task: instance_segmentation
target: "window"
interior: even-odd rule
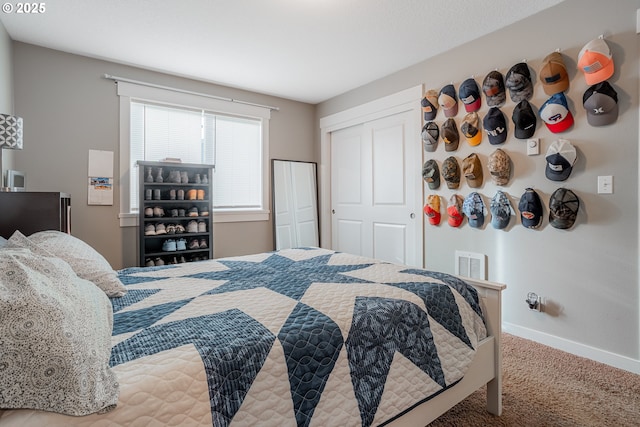
[[[180,158],[184,163],[200,163],[216,165],[211,179],[214,191],[212,197],[214,222],[268,220],[267,198],[268,171],[268,110],[265,118],[264,108],[250,105],[237,105],[188,93],[182,93],[118,82],[121,112],[121,182],[121,225],[135,225],[131,219],[137,218],[138,202],[138,160],[159,161],[168,157]],[[221,111],[220,106],[226,107],[229,111]]]

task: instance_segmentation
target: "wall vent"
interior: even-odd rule
[[[462,251],[455,251],[455,274],[466,277],[477,279],[486,280],[486,255],[482,254]]]

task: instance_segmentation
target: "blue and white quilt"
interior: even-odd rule
[[[159,267],[122,269],[118,274],[129,291],[123,298],[113,298],[114,327],[110,362],[121,384],[120,401],[112,412],[73,419],[74,425],[350,426],[382,425],[462,379],[479,343],[487,334],[476,291],[457,277],[317,248],[305,248]],[[70,417],[52,414],[45,425],[69,425]]]

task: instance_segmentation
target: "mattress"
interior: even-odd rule
[[[382,425],[461,381],[481,340],[487,336],[485,322],[475,289],[455,276],[317,248],[297,248],[253,255],[147,268],[129,268],[118,272],[128,291],[125,296],[111,299],[114,320],[110,363],[121,387],[117,407],[108,413],[76,417],[33,410],[0,410],[0,425],[21,425],[148,426],[152,425],[275,426]]]

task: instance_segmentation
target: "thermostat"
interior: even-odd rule
[[[527,142],[527,155],[531,156],[532,155],[538,155],[540,152],[539,144],[539,140],[537,138],[535,139],[528,139]]]

